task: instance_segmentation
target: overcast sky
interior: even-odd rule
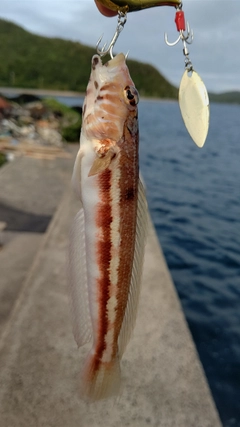
[[[204,81],[209,91],[219,92],[233,90],[240,90],[240,0],[183,0],[183,8],[185,16],[194,32],[194,43],[189,46],[190,56],[194,67]],[[113,35],[117,22],[117,17],[111,18],[102,17],[96,8],[93,0],[1,0],[0,9],[0,17],[16,23],[28,30],[37,34],[52,37],[59,37],[81,42],[93,46],[104,31],[104,40],[109,42]],[[130,50],[129,57],[153,64],[169,81],[178,86],[184,69],[184,57],[182,51],[182,42],[174,47],[167,47],[164,42],[164,30],[168,33],[170,41],[174,41],[178,35],[175,24],[175,9],[171,7],[160,7],[134,13],[129,13],[127,22],[117,42],[115,50],[117,52]]]

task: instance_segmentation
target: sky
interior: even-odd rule
[[[240,90],[240,0],[183,0],[183,8],[186,18],[194,32],[194,42],[188,46],[190,58],[194,68],[202,78],[209,91],[218,93],[226,91]],[[1,0],[0,17],[16,23],[33,33],[51,37],[58,37],[83,43],[94,47],[98,39],[104,33],[103,41],[110,41],[115,31],[117,23],[117,17],[107,18],[101,15],[98,11],[93,0]],[[127,22],[117,41],[114,52],[129,52],[129,58],[152,64],[175,86],[179,85],[184,69],[183,47],[181,42],[173,47],[168,47],[164,41],[164,32],[168,33],[169,42],[175,41],[178,35],[175,23],[175,8],[165,6],[128,14]]]

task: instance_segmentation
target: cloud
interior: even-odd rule
[[[240,89],[239,77],[240,73],[240,59],[238,41],[240,23],[239,0],[184,0],[184,9],[186,18],[194,29],[194,42],[189,47],[190,57],[196,70],[200,74],[209,90],[216,91]],[[93,0],[21,0],[1,0],[0,16],[13,21],[33,32],[51,37],[60,37],[81,42],[90,45],[95,45],[98,38],[104,31],[104,40],[110,41],[116,28],[117,18],[106,18],[99,14]],[[184,70],[184,59],[181,43],[171,48],[165,45],[163,37],[164,31],[168,32],[169,40],[175,40],[178,35],[174,21],[175,15],[175,9],[170,7],[161,7],[129,14],[127,23],[117,42],[115,51],[131,52],[129,57],[153,64],[163,73],[166,78],[176,85],[178,85]]]

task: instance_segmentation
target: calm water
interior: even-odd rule
[[[197,148],[188,135],[182,122],[177,103],[163,102],[149,102],[143,101],[140,105],[141,157],[141,169],[147,185],[150,211],[188,322],[210,385],[218,409],[224,426],[240,426],[240,106],[211,104],[211,121],[209,135],[205,145],[202,149]]]
[[[139,106],[141,170],[147,186],[149,206],[152,218],[195,342],[214,398],[224,427],[240,426],[240,106],[212,104],[209,136],[204,147],[200,149],[195,146],[184,127],[179,111],[178,104],[174,102],[142,101]],[[58,99],[70,105],[76,105],[76,99]]]

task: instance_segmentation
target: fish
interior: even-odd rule
[[[144,186],[139,176],[139,166],[138,93],[130,76],[124,55],[121,52],[103,65],[100,55],[94,55],[91,64],[91,72],[82,111],[82,125],[79,150],[75,162],[72,179],[73,186],[81,204],[80,209],[74,220],[70,236],[69,263],[69,289],[74,338],[79,347],[91,341],[91,348],[82,369],[79,388],[81,398],[88,402],[93,402],[120,394],[121,382],[120,362],[135,325],[140,289],[148,217],[147,204]]]

